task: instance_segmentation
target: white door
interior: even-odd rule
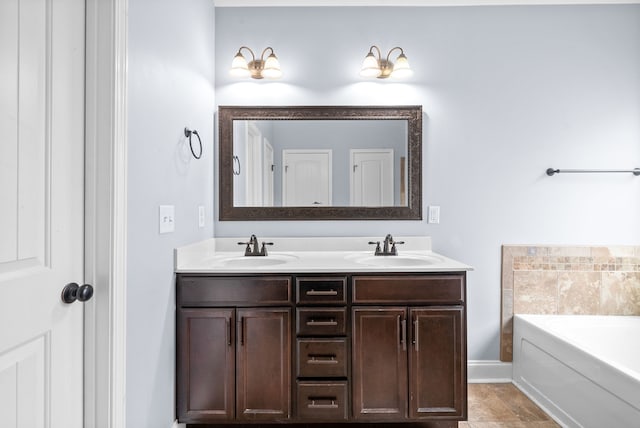
[[[394,198],[393,149],[354,149],[350,151],[351,185],[351,206],[367,206],[371,207],[384,206],[394,206]]]
[[[81,428],[83,421],[83,308],[81,303],[66,304],[61,301],[61,292],[66,283],[83,281],[84,54],[84,0],[0,0],[0,199],[2,206],[0,210],[0,426],[8,428]]]
[[[332,202],[332,150],[283,150],[283,206],[330,206]]]
[[[263,155],[263,206],[274,206],[274,150],[268,139],[264,138]]]
[[[246,154],[247,158],[246,165],[246,206],[263,206],[262,172],[263,163],[262,156],[262,152],[263,136],[258,127],[249,121],[247,128],[246,145]]]

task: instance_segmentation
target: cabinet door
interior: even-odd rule
[[[411,321],[411,346],[409,358],[410,397],[409,418],[450,418],[455,417],[462,418],[466,416],[466,362],[464,310],[462,306],[419,308],[409,310],[409,317]]]
[[[352,319],[353,385],[352,389],[353,415],[356,420],[398,420],[405,419],[407,415],[407,364],[406,307],[382,307],[353,308]]]
[[[236,398],[237,412],[237,420],[281,420],[290,418],[291,398],[291,309],[266,308],[262,309],[237,309],[237,394]]]
[[[177,408],[179,422],[201,422],[221,420],[232,420],[234,416],[235,374],[235,355],[233,341],[234,309],[179,309],[177,320]]]

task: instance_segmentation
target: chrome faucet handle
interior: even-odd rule
[[[392,255],[396,255],[398,254],[397,252],[396,245],[406,244],[405,243],[404,241],[394,241],[392,244],[391,253]]]
[[[236,244],[241,245],[252,245],[256,243],[257,243],[257,239],[256,235],[252,234],[250,237],[248,242],[239,242]]]
[[[249,242],[239,242],[236,244],[241,245],[246,245],[245,252],[245,254],[243,255],[247,256],[251,254],[251,243]]]
[[[375,252],[374,254],[376,255],[380,255],[382,251],[380,245],[380,241],[369,241],[368,244],[371,245],[376,245]]]
[[[267,246],[272,246],[275,244],[272,242],[263,242],[261,248],[260,255],[263,256],[267,256],[268,254],[266,247]]]

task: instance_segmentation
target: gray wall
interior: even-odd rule
[[[213,86],[214,8],[211,0],[129,0],[128,123],[129,164],[128,175],[127,376],[127,428],[170,428],[174,420],[175,290],[173,270],[173,249],[178,246],[211,237],[213,217],[213,138],[214,90]],[[158,235],[158,206],[162,204],[175,205],[176,230],[173,234]],[[203,141],[204,153],[200,161],[192,158],[183,133],[184,126],[198,129]],[[205,205],[207,219],[205,228],[198,228],[197,205]]]
[[[502,244],[636,244],[640,243],[640,180],[630,175],[545,175],[546,168],[640,168],[640,5],[616,5],[608,6],[542,6],[397,8],[220,8],[216,10],[216,102],[222,105],[321,105],[422,104],[424,111],[424,205],[441,205],[441,223],[433,226],[425,221],[279,222],[215,222],[215,236],[342,235],[426,234],[432,236],[435,250],[476,267],[469,275],[469,359],[498,359],[500,302],[500,257]],[[230,63],[240,44],[259,50],[272,45],[280,60],[285,76],[278,82],[236,81],[227,74]],[[405,82],[365,81],[357,73],[370,45],[377,44],[385,51],[396,45],[403,47],[416,74]]]

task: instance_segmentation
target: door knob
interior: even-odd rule
[[[63,302],[69,304],[74,302],[77,300],[84,302],[88,300],[93,296],[94,290],[91,285],[87,284],[80,286],[76,283],[69,283],[63,288],[61,296]]]

